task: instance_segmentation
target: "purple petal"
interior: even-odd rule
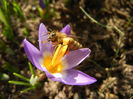
[[[39,0],[39,4],[42,9],[43,9],[47,8],[45,6],[44,0]]]
[[[51,78],[51,80],[56,81],[58,81],[68,85],[86,85],[91,84],[97,81],[96,79],[80,71],[72,69],[68,70],[67,69],[66,73],[62,73],[62,76],[53,78]]]
[[[71,33],[71,30],[70,25],[66,25],[60,32],[65,33],[68,35],[72,34]]]
[[[65,63],[63,63],[64,65],[63,70],[67,70],[72,68],[78,65],[87,57],[88,57],[91,51],[89,48],[83,48],[81,49],[80,49],[69,52],[69,54],[63,57],[62,61]]]
[[[39,40],[42,41],[46,41],[48,36],[48,32],[44,24],[42,22],[39,27],[39,33],[38,37],[39,35]]]
[[[42,22],[39,27],[39,37],[38,35],[39,39],[39,44],[41,54],[42,53],[45,51],[49,51],[53,52],[53,49],[55,48],[53,48],[51,43],[48,42],[49,43],[46,43],[47,41],[47,39],[49,35],[47,32],[48,32],[44,24]],[[44,41],[44,42],[43,43],[43,41]],[[46,42],[45,42],[45,41],[46,41]]]
[[[23,40],[24,48],[25,52],[28,58],[35,67],[42,71],[42,69],[39,63],[39,60],[42,56],[38,49],[35,47],[29,42],[25,39]]]
[[[39,33],[38,38],[39,36],[38,40],[39,38],[39,43],[40,51],[42,49],[45,44],[44,42],[43,44],[43,41],[47,41],[48,36],[49,36],[47,32],[48,32],[44,24],[42,22],[39,27]]]

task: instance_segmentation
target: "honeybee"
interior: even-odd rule
[[[67,34],[56,31],[51,31],[53,32],[48,32],[49,36],[48,35],[47,41],[52,43],[54,46],[58,46],[60,44],[64,45],[68,45],[68,48],[70,51],[75,50],[82,48],[82,45],[78,42],[68,35]]]

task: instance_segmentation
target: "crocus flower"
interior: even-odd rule
[[[44,1],[45,0],[39,0],[39,4],[42,9],[44,10],[46,7]]]
[[[72,68],[80,64],[85,58],[89,56],[90,52],[91,52],[90,49],[86,48],[79,49],[77,50],[71,51],[67,54],[64,54],[66,50],[67,46],[58,45],[60,46],[54,51],[53,45],[49,42],[45,43],[39,42],[39,50],[35,47],[28,41],[25,38],[23,42],[24,46],[24,49],[26,54],[28,58],[35,67],[40,70],[45,72],[46,76],[52,80],[54,81],[58,81],[68,85],[84,85],[91,84],[97,81],[96,80],[96,79],[78,70]],[[41,23],[39,29],[39,41],[46,41],[48,37],[48,32],[44,24]],[[65,33],[68,35],[70,35],[70,27],[71,26],[67,25],[59,32]]]

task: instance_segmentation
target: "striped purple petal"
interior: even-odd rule
[[[57,77],[57,74],[55,78],[51,78],[51,80],[56,81],[58,81],[68,85],[86,85],[91,84],[97,81],[96,79],[80,71],[72,69],[65,71],[65,74],[64,72],[59,75],[61,76],[58,75]]]
[[[84,59],[90,55],[91,50],[88,48],[84,48],[80,49],[69,52],[69,54],[63,57],[62,62],[63,60],[64,64],[63,62],[64,66],[63,70],[67,70],[72,68],[80,64]]]
[[[40,50],[42,54],[42,52],[44,52],[44,51],[50,51],[53,52],[54,48],[52,47],[53,45],[50,42],[47,42],[47,39],[49,35],[47,30],[44,24],[42,23],[40,24],[40,26],[39,26],[39,35],[38,35],[39,38],[38,38],[39,39],[39,47],[40,47]],[[47,43],[46,43],[47,42]]]
[[[43,69],[41,67],[39,63],[39,59],[42,58],[42,55],[39,50],[35,47],[29,42],[25,39],[23,40],[24,48],[25,52],[28,58],[33,65],[40,70],[43,71]]]

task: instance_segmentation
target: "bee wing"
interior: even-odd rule
[[[73,38],[77,39],[75,38],[80,38],[75,35],[67,35],[67,37]]]
[[[41,35],[42,38],[48,38],[49,34],[48,33],[46,34]],[[46,41],[48,39],[43,40]]]
[[[38,40],[38,42],[44,43],[48,43],[48,41],[42,41]]]
[[[76,39],[85,39],[80,36],[72,35],[71,35],[67,35],[67,37],[70,37]]]
[[[41,35],[41,37],[42,39],[37,41],[41,42],[47,42],[47,41],[46,37],[47,39],[49,35],[48,33],[46,34]],[[46,39],[43,39],[44,37]]]

